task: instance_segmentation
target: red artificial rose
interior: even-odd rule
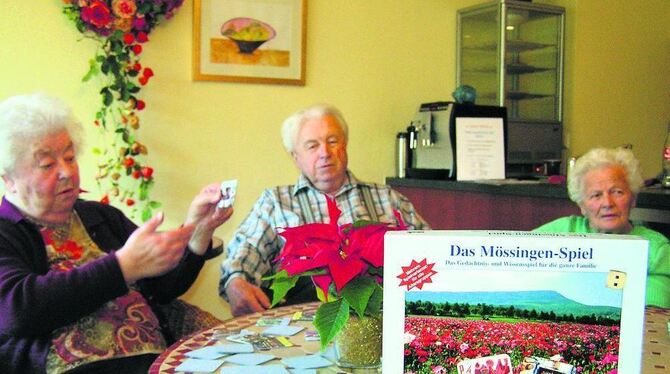
[[[143,76],[138,79],[138,80],[141,85],[146,85],[148,82],[148,78],[144,76]]]
[[[141,170],[142,176],[146,179],[150,179],[152,176],[154,170],[150,167],[142,167]]]
[[[147,22],[143,16],[138,16],[134,18],[133,17],[133,21],[132,25],[133,29],[138,30],[147,30],[148,26]]]
[[[137,71],[139,72],[142,68],[141,64],[139,63],[135,63],[133,66],[133,70]]]
[[[141,174],[140,170],[137,170],[137,169],[133,171],[132,174],[131,174],[134,179],[138,179],[140,178],[142,174]]]
[[[136,202],[132,199],[128,198],[126,201],[127,206],[133,206],[135,203]]]
[[[128,158],[124,159],[123,163],[126,168],[128,168],[132,167],[135,163],[134,159],[131,157],[126,157]]]
[[[132,51],[137,55],[141,54],[142,50],[142,46],[138,44],[132,46]]]
[[[125,35],[124,33],[123,39],[125,44],[130,45],[135,41],[135,37],[130,33],[126,33]]]
[[[143,71],[143,76],[149,78],[153,76],[154,76],[153,70],[152,69],[147,67]]]
[[[144,43],[148,41],[148,35],[144,32],[138,32],[136,38],[139,43]]]
[[[137,110],[143,110],[146,106],[145,102],[142,100],[137,100],[136,107]]]
[[[103,204],[108,205],[109,203],[109,199],[108,195],[104,195],[100,201]]]
[[[113,0],[112,6],[114,14],[121,18],[129,19],[133,17],[137,9],[137,7],[134,0]]]
[[[113,17],[109,9],[105,3],[98,0],[94,0],[81,10],[81,17],[83,21],[92,25],[98,28],[105,28],[109,26],[113,21]]]

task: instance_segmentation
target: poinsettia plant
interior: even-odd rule
[[[272,279],[273,306],[280,302],[295,285],[299,277],[307,276],[311,278],[316,287],[317,296],[322,303],[316,311],[314,324],[320,336],[322,350],[333,340],[346,324],[352,311],[360,317],[367,316],[379,317],[381,313],[383,291],[382,287],[384,234],[390,230],[397,230],[406,228],[398,212],[394,212],[400,227],[392,227],[388,224],[361,220],[340,226],[337,223],[341,213],[334,200],[327,197],[327,203],[330,223],[315,223],[284,229],[279,233],[286,241],[283,249],[276,261],[280,263],[278,273],[265,279]]]
[[[63,0],[63,11],[85,38],[94,40],[98,46],[94,56],[89,62],[89,69],[82,79],[85,83],[94,77],[99,77],[102,85],[100,90],[101,106],[95,115],[94,125],[99,129],[103,139],[103,145],[92,150],[98,157],[97,183],[103,194],[101,201],[105,203],[116,202],[129,207],[132,217],[139,209],[143,222],[150,218],[153,210],[159,207],[160,203],[150,198],[150,190],[154,183],[154,169],[144,160],[149,150],[138,138],[140,123],[139,113],[147,105],[139,96],[142,87],[146,85],[154,74],[152,69],[141,64],[140,55],[152,29],[164,19],[169,19],[182,4],[184,0]]]

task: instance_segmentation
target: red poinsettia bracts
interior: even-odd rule
[[[285,247],[276,261],[280,262],[280,269],[286,270],[290,276],[295,276],[308,271],[323,269],[325,273],[311,276],[314,282],[327,296],[329,287],[333,282],[338,293],[353,279],[358,276],[368,274],[370,267],[381,267],[383,263],[383,245],[384,235],[388,230],[395,230],[385,223],[346,224],[338,227],[337,221],[342,213],[333,199],[327,198],[328,210],[330,219],[330,223],[314,223],[292,228],[284,228],[280,234],[286,241]],[[401,229],[405,228],[404,223],[399,219]]]

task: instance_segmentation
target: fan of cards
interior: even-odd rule
[[[217,203],[218,208],[227,208],[232,206],[235,200],[236,192],[238,182],[235,178],[235,180],[227,180],[222,182],[220,187],[222,196],[221,200]]]

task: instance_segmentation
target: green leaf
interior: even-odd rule
[[[151,201],[147,204],[153,209],[157,209],[161,207],[163,205],[160,202],[156,201]]]
[[[289,290],[294,287],[299,277],[295,277],[289,276],[287,271],[284,269],[274,275],[270,277],[274,279],[270,288],[273,292],[272,306],[274,306],[278,303],[285,297]]]
[[[113,100],[113,96],[111,92],[106,88],[102,90],[103,99],[103,103],[105,106],[109,106],[112,104]]]
[[[82,82],[86,82],[90,80],[91,78],[99,73],[98,65],[95,59],[90,59],[89,62],[89,69],[87,73],[82,77]]]
[[[353,223],[353,228],[359,228],[374,224],[379,224],[379,222],[370,221],[366,220],[358,220]]]
[[[373,277],[361,277],[353,278],[341,291],[342,297],[347,301],[360,317],[363,317],[365,311],[369,300],[373,293],[377,284]]]
[[[321,344],[321,350],[325,350],[328,345],[337,335],[342,329],[349,319],[349,312],[350,306],[346,300],[342,299],[339,299],[335,301],[321,304],[317,310],[315,316],[313,323],[318,332],[319,332]]]
[[[378,284],[374,287],[374,291],[368,302],[367,307],[364,314],[372,316],[377,316],[381,315],[381,312],[383,300],[383,288]]]
[[[101,155],[102,153],[101,149],[97,147],[93,147],[92,149],[92,153],[96,155]]]
[[[108,62],[105,58],[101,64],[101,66],[100,68],[103,74],[107,75],[109,73],[110,67]]]
[[[152,210],[150,206],[145,206],[141,213],[141,218],[142,222],[145,222],[151,218],[152,214]]]
[[[148,197],[148,190],[145,186],[141,184],[139,188],[139,200],[143,201],[147,199]]]

